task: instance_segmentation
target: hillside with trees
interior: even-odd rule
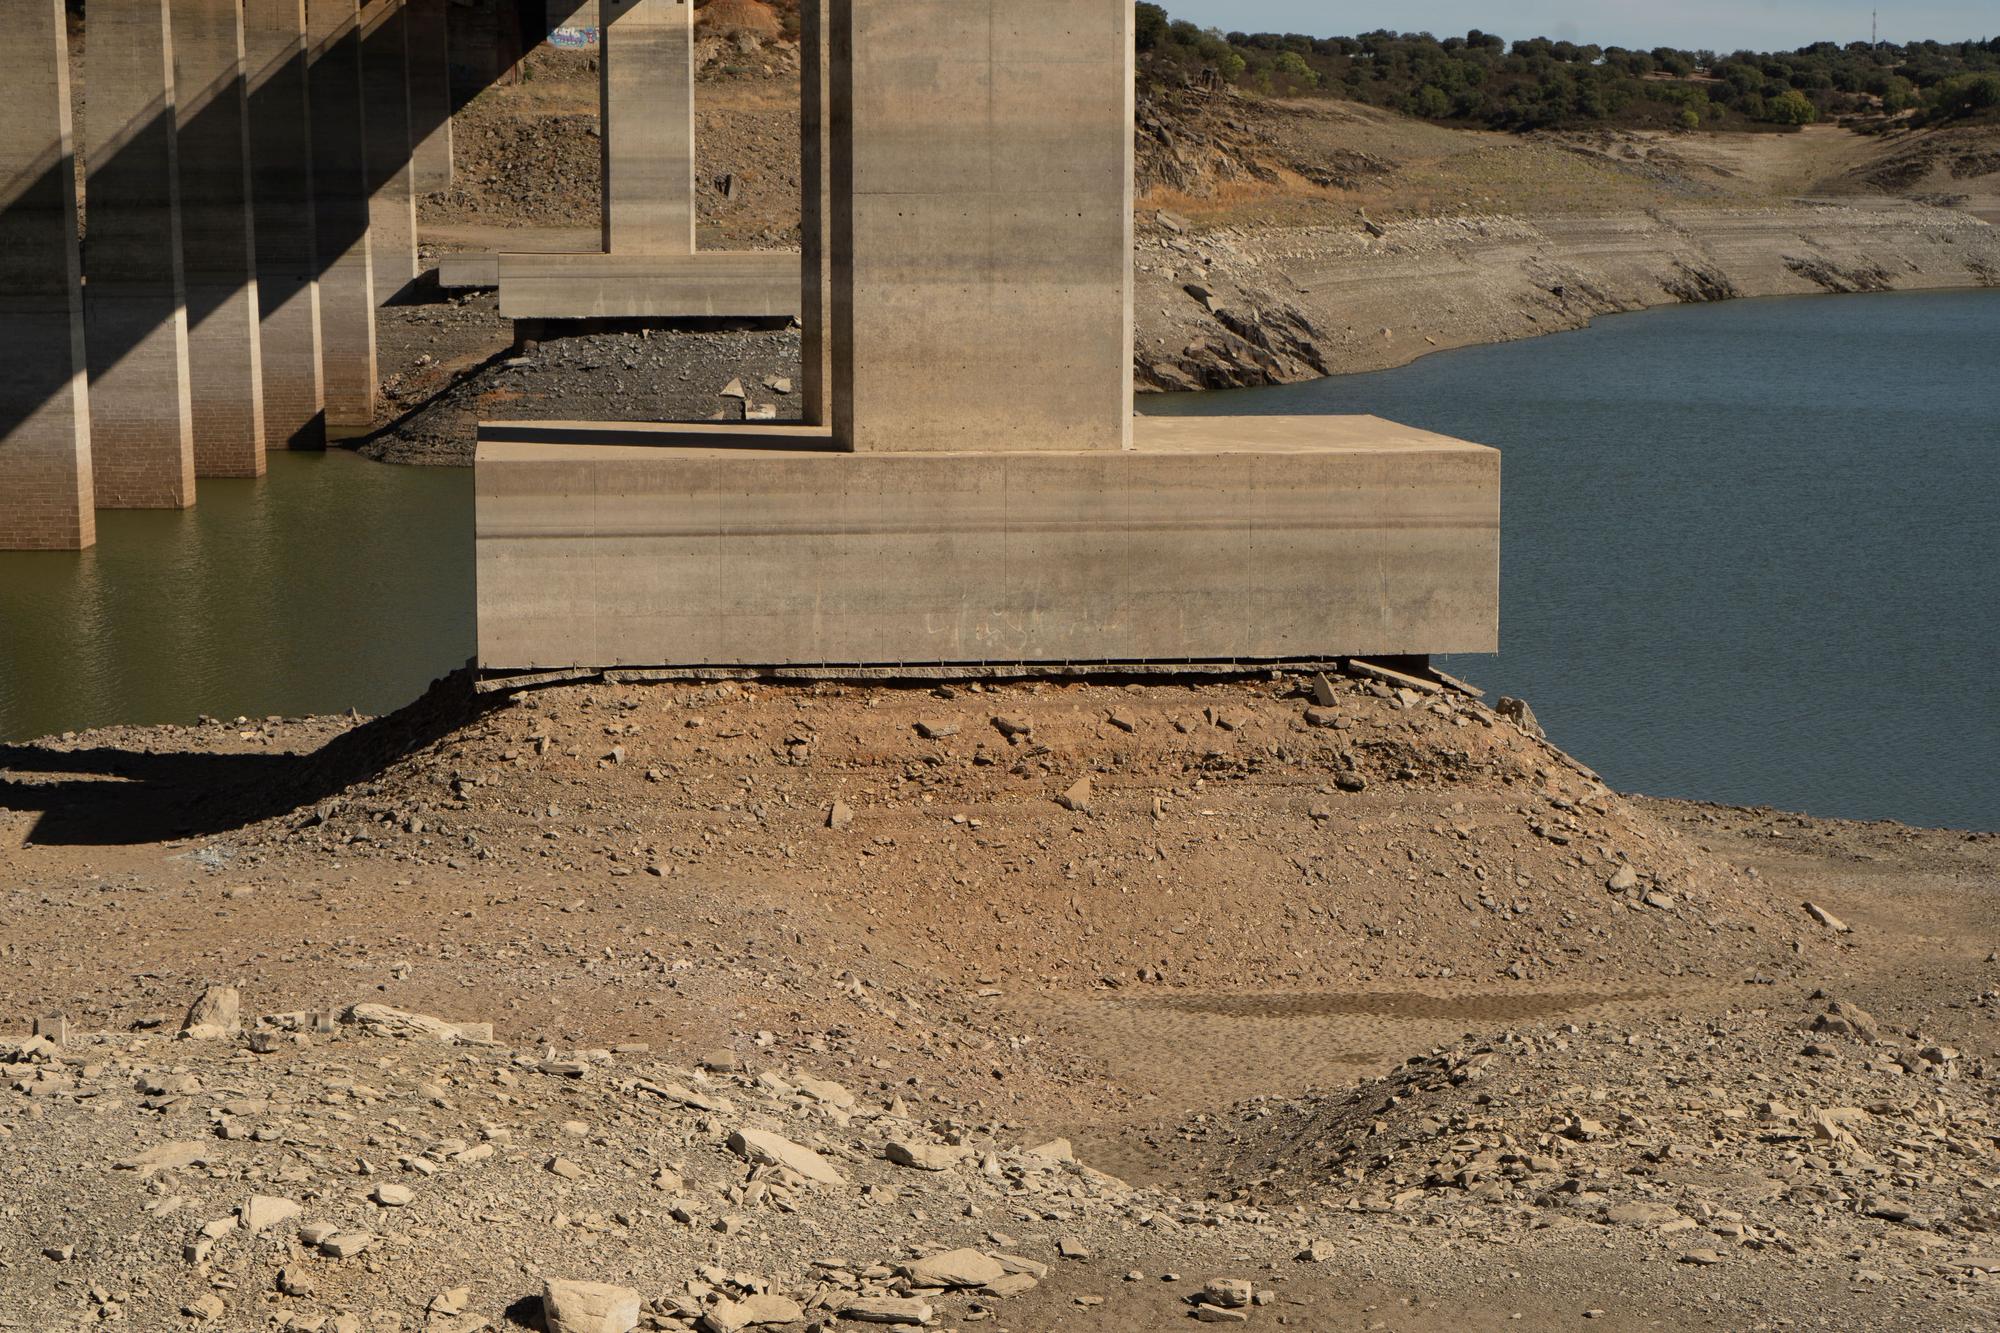
[[[1160,4],[1138,4],[1138,41],[1148,74],[1156,83],[1218,82],[1275,96],[1324,96],[1360,102],[1437,122],[1515,130],[1610,126],[1663,129],[1782,129],[1835,120],[1861,127],[2000,117],[2000,40],[1891,44],[1821,42],[1790,52],[1632,50],[1534,37],[1512,41],[1480,30],[1446,38],[1385,30],[1349,37],[1219,31],[1172,19]]]

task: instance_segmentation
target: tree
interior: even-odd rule
[[[1289,49],[1280,53],[1273,62],[1272,67],[1275,73],[1306,87],[1318,86],[1319,76],[1298,52]]]
[[[1788,89],[1775,98],[1766,99],[1765,116],[1774,123],[1798,126],[1809,125],[1818,119],[1816,104],[1802,92],[1796,89]]]
[[[1453,99],[1435,84],[1426,84],[1417,91],[1413,105],[1415,113],[1423,118],[1440,119],[1448,117],[1453,109]]]

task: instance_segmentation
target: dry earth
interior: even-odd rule
[[[727,1327],[746,1297],[834,1330],[865,1295],[930,1304],[935,1327],[1166,1329],[1199,1317],[1295,1328],[2000,1328],[2000,966],[1993,954],[2000,839],[1621,797],[1521,725],[1462,693],[1286,678],[908,685],[588,682],[478,698],[455,680],[391,719],[246,720],[77,734],[0,750],[0,1086],[0,1318],[34,1330],[119,1318],[138,1328],[533,1329],[545,1280],[612,1282],[645,1302],[645,1327]],[[189,1000],[223,983],[241,988],[240,1032],[175,1039]],[[361,1003],[493,1027],[396,1036]],[[730,1140],[750,1128],[814,1150],[841,1180],[814,1165]],[[1213,1277],[1249,1283],[1243,1310],[1190,1304]],[[27,1038],[30,1021],[64,1014],[61,1048]]]

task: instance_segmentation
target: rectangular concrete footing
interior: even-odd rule
[[[479,664],[489,671],[594,666],[1255,662],[1343,656],[1495,651],[1497,643],[1500,471],[1497,451],[1368,418],[1141,418],[1132,451],[844,454],[825,431],[612,426],[620,443],[594,444],[591,426],[554,423],[483,428],[476,473]]]
[[[778,252],[705,252],[683,256],[587,254],[503,254],[497,257],[500,314],[515,319],[664,318],[727,317],[740,318],[797,318],[801,310],[801,267],[798,253]]]

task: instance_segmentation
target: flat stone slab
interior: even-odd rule
[[[1266,662],[1307,658],[1495,652],[1498,636],[1500,461],[1497,451],[1367,417],[1140,418],[1132,451],[846,454],[814,429],[552,424],[482,426],[476,474],[479,664],[490,671],[598,667]]]
[[[748,317],[797,318],[802,308],[802,258],[797,252],[720,251],[681,255],[611,254],[500,254],[495,258],[501,316],[515,319]]]

